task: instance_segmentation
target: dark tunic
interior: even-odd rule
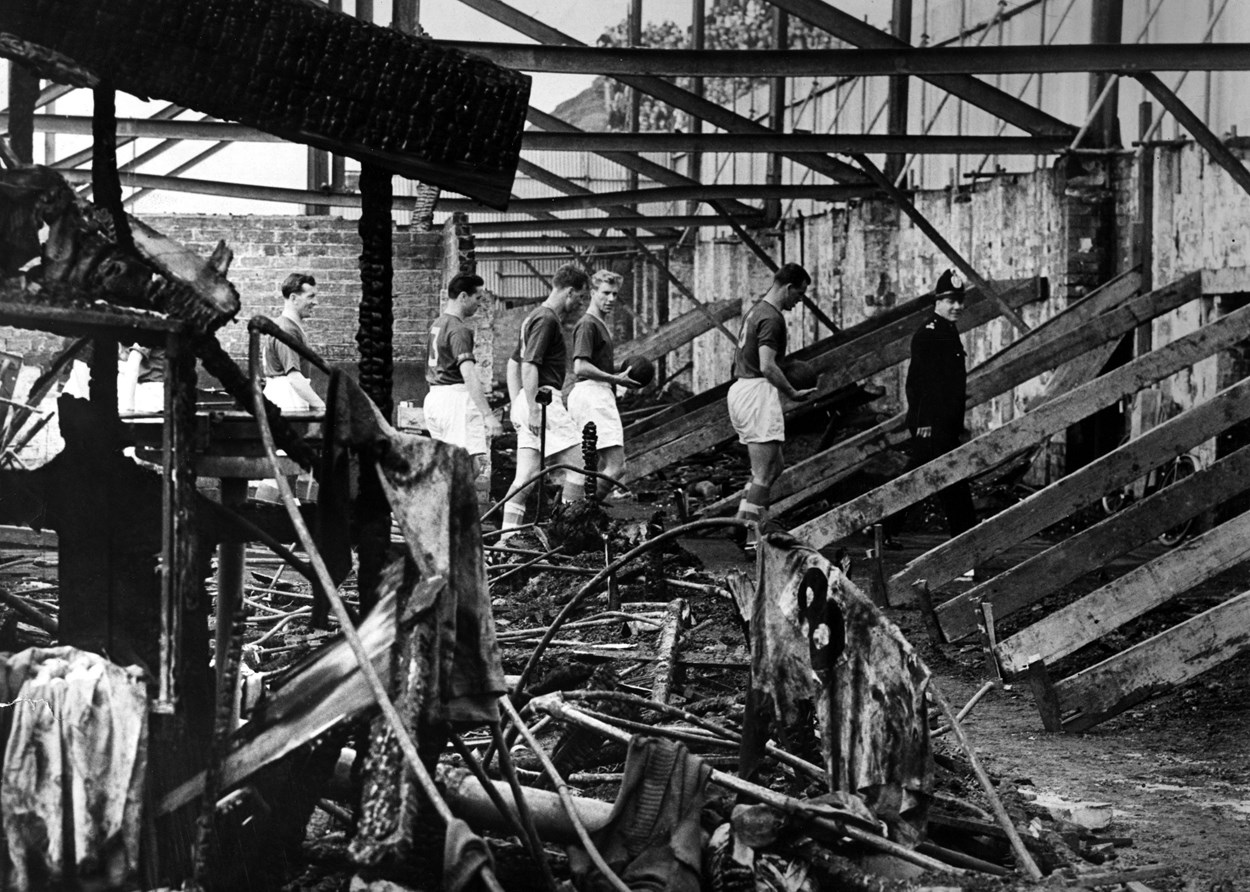
[[[787,332],[785,320],[780,310],[765,300],[760,300],[748,313],[741,328],[733,365],[733,374],[736,379],[763,377],[760,365],[759,347],[764,346],[773,347],[778,361],[784,357],[787,344]]]
[[[941,441],[956,440],[963,428],[966,394],[966,353],[955,324],[933,313],[914,335],[911,344],[911,360],[906,380],[907,412],[907,426],[913,433],[920,427],[932,427],[935,440]]]
[[[272,337],[266,337],[263,349],[263,370],[266,377],[283,376],[297,370],[306,378],[311,378],[312,364],[292,348]],[[283,314],[274,321],[286,333],[301,344],[307,346],[307,341],[303,329],[298,322]]]
[[[616,370],[614,359],[614,348],[610,334],[604,322],[587,312],[579,321],[574,332],[574,359],[585,359],[601,371],[613,375]],[[593,380],[585,376],[577,375],[577,380]]]
[[[460,318],[448,312],[439,316],[430,330],[426,378],[429,385],[448,385],[465,383],[460,367],[461,362],[474,360],[474,331]]]
[[[559,391],[563,386],[567,364],[567,349],[560,320],[553,310],[545,306],[539,306],[526,317],[522,324],[517,345],[512,358],[519,362],[530,362],[538,365],[538,387],[552,387]]]

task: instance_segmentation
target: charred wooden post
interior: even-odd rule
[[[387,420],[392,417],[393,328],[392,259],[392,174],[367,163],[361,172],[362,211],[359,226],[362,243],[360,265],[362,288],[357,339],[360,352],[360,384]],[[367,612],[376,602],[375,591],[380,580],[390,536],[390,514],[385,497],[375,475],[362,470],[358,507],[358,574],[361,609]]]
[[[9,66],[8,102],[10,111],[9,124],[9,144],[17,160],[24,163],[33,163],[34,131],[34,115],[40,90],[38,77],[27,67],[16,63]]]
[[[583,430],[582,455],[585,469],[592,472],[598,471],[597,429],[594,422],[587,422]],[[586,474],[583,482],[585,499],[591,500],[595,498],[598,485],[598,479]]]
[[[680,669],[678,659],[681,637],[681,629],[688,610],[685,599],[678,598],[668,604],[656,646],[657,660],[654,670],[652,690],[652,699],[660,703],[668,704],[674,686],[677,682]]]

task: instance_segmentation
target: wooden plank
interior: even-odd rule
[[[625,434],[629,460],[623,479],[627,482],[647,475],[673,462],[709,449],[732,438],[734,434],[724,399],[732,382],[727,382],[703,393],[717,395],[710,403],[702,393],[699,408],[658,424],[648,419],[650,431],[644,436],[633,436],[628,429]],[[816,352],[810,348],[794,352],[793,356],[810,362],[822,373],[816,395],[818,399],[900,362],[907,357],[911,335],[924,317],[925,309],[917,308],[912,314],[893,319],[849,341],[844,337],[823,342],[826,346]],[[962,332],[996,318],[998,308],[985,298],[971,300],[959,323]],[[1003,291],[1008,303],[1017,306],[1036,300],[1046,286],[1043,279],[1033,278]],[[786,410],[787,418],[798,417],[808,404],[790,404]]]
[[[1250,307],[1244,308],[1111,372],[948,453],[868,493],[795,528],[793,534],[820,548],[958,482],[992,467],[999,459],[1044,439],[1118,399],[1245,338],[1250,330]],[[969,559],[957,574],[980,560],[968,554]],[[930,585],[940,584],[931,576]]]
[[[945,640],[956,641],[973,634],[975,627],[974,607],[981,600],[991,600],[999,617],[1009,616],[1042,599],[1051,592],[1104,565],[1109,558],[1122,554],[1153,539],[1170,527],[1203,511],[1233,494],[1244,490],[1250,477],[1250,455],[1246,449],[1241,449],[1193,475],[1132,505],[942,604],[938,612]]]
[[[1244,513],[1135,569],[1001,642],[995,650],[1002,666],[1009,673],[1024,672],[1032,655],[1039,655],[1048,662],[1053,662],[1074,652],[1203,581],[1250,557],[1250,513]]]
[[[1036,328],[969,372],[967,408],[971,408],[1072,357],[1051,380],[1062,379],[1063,387],[1048,388],[1034,407],[1095,377],[1120,336],[1112,329],[1103,330],[1108,343],[1103,354],[1098,346],[1080,346],[1096,339],[1081,331],[1103,313],[1112,311],[1133,296],[1140,284],[1140,275],[1135,270],[1117,277],[1059,315]],[[772,511],[775,516],[813,497],[858,469],[874,453],[906,440],[897,433],[903,429],[906,413],[899,413],[879,425],[785,469],[772,488]],[[1154,314],[1160,314],[1198,295],[1185,289],[1182,296],[1162,289],[1149,303]],[[704,507],[703,515],[731,514],[739,498],[736,494]],[[1091,373],[1087,360],[1094,355],[1104,356]],[[1076,367],[1077,379],[1063,374],[1070,364]],[[879,446],[870,452],[864,446],[872,442]],[[1145,311],[1139,307],[1126,312],[1140,313]],[[1072,346],[1064,349],[1065,337]]]
[[[692,310],[665,324],[645,336],[634,339],[616,347],[615,358],[618,363],[627,362],[635,357],[642,356],[654,361],[682,346],[713,328],[714,320],[723,323],[740,315],[741,299],[732,299],[706,304],[706,312],[698,309]]]
[[[1250,417],[1250,379],[1246,379],[1185,413],[1157,427],[1135,441],[1104,456],[915,559],[888,581],[890,597],[906,598],[906,588],[916,578],[927,578],[932,586],[941,585],[973,566],[1051,525],[1114,488],[1130,483],[1149,469],[1220,433],[1231,425]]]
[[[1238,655],[1250,647],[1250,594],[1249,590],[1096,665],[1056,683],[1061,709],[1065,715],[1077,711],[1064,721],[1064,731],[1084,730],[1151,696],[1164,692]]]

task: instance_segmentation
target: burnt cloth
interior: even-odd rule
[[[412,557],[423,576],[442,574],[448,582],[427,604],[408,603],[406,613],[412,617],[433,609],[437,654],[433,661],[436,678],[426,680],[438,694],[428,719],[485,723],[499,718],[495,699],[506,691],[487,587],[472,463],[466,452],[445,443],[396,431],[382,419],[356,380],[337,372],[331,376],[327,407],[319,517],[319,545],[327,548],[326,562],[337,582],[350,566],[350,553],[344,554],[345,522],[354,493],[352,452],[363,458],[376,457],[384,491]],[[359,461],[360,468],[368,468],[369,461]]]
[[[781,729],[814,719],[832,790],[862,799],[871,811],[890,827],[891,837],[904,844],[916,843],[923,834],[934,778],[925,697],[930,673],[903,635],[834,564],[786,533],[764,535],[759,546],[758,574],[751,619],[752,693],[758,705]]]
[[[635,736],[630,743],[621,787],[609,821],[594,839],[606,862],[631,889],[637,892],[700,892],[703,839],[700,817],[711,769],[678,742]],[[594,867],[584,850],[570,849],[569,858],[576,885],[583,892],[605,892],[613,888]]]

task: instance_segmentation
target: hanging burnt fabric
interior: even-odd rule
[[[135,878],[138,867],[143,794],[146,771],[148,698],[142,669],[119,667],[97,654],[62,645],[54,648],[31,648],[0,660],[0,696],[8,707],[3,710],[4,758],[0,798],[0,813],[5,845],[3,887],[9,889],[74,888],[122,888]]]
[[[471,459],[463,450],[440,442],[395,432],[385,421],[354,379],[337,375],[329,403],[336,407],[334,425],[326,444],[374,457],[383,488],[408,550],[383,573],[377,598],[397,597],[396,637],[391,652],[391,695],[408,731],[415,737],[420,757],[429,765],[436,761],[451,724],[474,725],[498,720],[497,700],[506,690],[487,589]],[[357,863],[405,878],[441,870],[441,823],[429,813],[389,726],[380,720],[374,721],[365,771],[362,815],[349,853]],[[333,459],[326,467],[348,467]]]
[[[635,892],[697,892],[701,887],[703,836],[700,820],[710,768],[676,741],[634,736],[630,743],[622,783],[609,822],[595,835],[595,842],[608,865]],[[579,848],[569,850],[570,869],[581,892],[604,892],[614,888],[593,865],[585,851]]]
[[[164,99],[226,120],[239,121],[289,139],[379,164],[392,172],[454,190],[495,207],[506,207],[518,162],[531,85],[530,76],[389,28],[376,25],[300,0],[7,0],[0,5],[0,30],[22,40],[0,40],[0,52],[23,63],[44,64],[52,50],[120,89],[141,97]]]
[[[904,636],[833,563],[787,534],[765,535],[760,546],[751,625],[752,695],[777,727],[794,728],[815,718],[817,738],[833,791],[861,798],[873,813],[888,825],[891,837],[906,844],[921,839],[934,779],[925,698],[929,674]]]

